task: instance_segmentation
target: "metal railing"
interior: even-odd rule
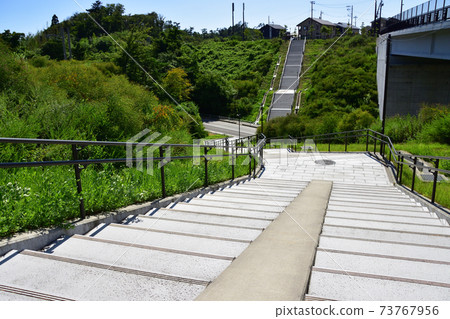
[[[163,198],[167,196],[166,189],[165,165],[174,161],[192,159],[203,160],[204,164],[204,187],[209,186],[208,171],[208,162],[214,159],[218,160],[231,157],[231,161],[232,179],[235,179],[235,174],[236,158],[243,156],[249,156],[249,177],[256,177],[256,168],[263,165],[263,155],[262,150],[265,144],[265,135],[239,139],[231,149],[225,153],[216,151],[217,154],[207,154],[214,149],[223,149],[223,146],[217,145],[193,144],[163,144],[153,143],[97,141],[65,140],[35,139],[9,138],[0,138],[0,145],[11,144],[56,145],[65,145],[71,147],[72,158],[67,160],[53,161],[17,162],[6,162],[0,163],[0,168],[50,167],[55,166],[74,166],[75,177],[79,199],[80,219],[86,218],[86,211],[83,196],[81,172],[89,165],[96,164],[127,163],[133,164],[154,161],[159,163],[163,162],[160,168],[161,178],[161,189]],[[138,148],[142,151],[144,147],[152,147],[155,151],[159,150],[159,157],[136,157],[100,159],[81,159],[80,152],[87,146],[104,147]],[[197,149],[199,155],[173,156],[169,157],[165,156],[166,150],[170,148]],[[247,140],[248,144],[243,143]],[[257,141],[253,142],[256,137]]]
[[[386,28],[381,31],[382,34],[385,33],[396,31],[416,26],[428,24],[437,22],[441,22],[446,21],[450,19],[448,12],[450,7],[450,0],[431,0],[403,12],[402,13],[388,19],[386,23]]]
[[[397,151],[389,136],[383,134],[370,129],[358,130],[318,135],[306,136],[296,138],[288,136],[293,143],[287,147],[288,149],[295,152],[298,151],[298,145],[303,143],[308,139],[313,139],[316,144],[328,144],[328,152],[331,152],[331,145],[337,142],[345,144],[345,152],[348,152],[348,145],[353,141],[365,140],[365,151],[374,155],[378,152],[387,166],[391,167],[395,175],[396,181],[399,185],[403,185],[403,171],[405,165],[411,168],[413,173],[410,191],[415,193],[416,175],[418,169],[429,171],[433,176],[433,185],[431,197],[431,204],[435,203],[437,189],[438,177],[438,173],[446,174],[450,174],[450,170],[440,168],[440,164],[445,160],[450,161],[450,157],[422,155],[416,155],[404,153]],[[434,164],[434,166],[426,166],[420,160],[428,160]],[[267,143],[270,143],[270,138],[267,138]]]

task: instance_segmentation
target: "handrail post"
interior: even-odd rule
[[[345,133],[345,152],[347,152],[347,145],[348,141],[347,140],[347,135],[349,134]]]
[[[432,201],[430,201],[434,204],[435,202],[436,192],[438,176],[438,170],[437,170],[439,167],[439,159],[436,159],[435,166],[436,169],[434,173],[433,172],[434,177],[433,186],[432,197]]]
[[[383,151],[384,145],[384,141],[380,141],[380,153],[383,158],[384,152]]]
[[[400,171],[399,175],[400,173],[399,180],[399,185],[402,185],[402,181],[403,169],[403,163],[404,157],[402,156],[400,156],[400,163],[398,164],[402,164],[400,166]]]
[[[369,138],[369,130],[367,130],[366,133],[366,152],[368,152]]]
[[[374,137],[374,157],[376,155],[377,141],[377,139],[375,135]]]
[[[249,178],[251,178],[252,166],[252,158],[251,153],[250,146],[248,146],[248,150],[249,164]]]
[[[411,188],[411,192],[414,192],[415,185],[416,169],[417,161],[417,157],[415,157],[413,163],[414,163],[413,168],[412,184]]]
[[[253,160],[253,177],[255,180],[256,176],[256,158],[254,155]]]
[[[204,187],[207,187],[208,185],[208,158],[207,160],[208,149],[206,146],[204,149],[205,171],[205,174]]]
[[[232,175],[232,180],[236,179],[235,178],[235,155],[233,151],[233,148],[232,150],[231,159]]]
[[[79,203],[80,215],[81,219],[85,219],[86,218],[86,214],[83,195],[82,192],[81,171],[80,165],[75,163],[74,167],[76,180],[77,187],[77,191],[79,196]],[[73,160],[75,161],[79,160],[77,145],[73,144],[72,147],[72,152]]]
[[[165,175],[164,166],[166,165],[161,165],[160,171],[161,175],[161,182],[162,194],[162,198],[164,198],[167,196],[166,193],[165,179]],[[164,149],[161,145],[159,148],[159,153],[161,158],[164,158]],[[161,161],[160,162],[161,164]]]
[[[330,154],[331,150],[331,139],[328,139],[328,151]]]

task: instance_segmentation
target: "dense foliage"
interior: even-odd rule
[[[198,105],[202,113],[218,114],[235,116],[239,114],[243,118],[253,116],[261,99],[261,86],[266,85],[264,80],[276,61],[281,40],[268,41],[262,40],[262,33],[245,25],[245,33],[243,24],[238,24],[233,28],[218,29],[214,31],[202,30],[201,34],[190,29],[181,30],[178,23],[167,21],[155,12],[136,15],[125,15],[125,7],[120,4],[109,4],[103,5],[101,1],[95,1],[87,12],[75,14],[67,20],[60,22],[57,16],[53,16],[51,27],[35,35],[26,36],[8,31],[0,36],[21,58],[29,59],[38,58],[37,63],[45,63],[38,59],[45,57],[59,61],[64,59],[63,49],[65,45],[67,56],[79,61],[111,62],[108,71],[114,74],[123,74],[131,81],[145,87],[158,97],[161,104],[173,105],[191,100]],[[155,81],[162,84],[175,99],[168,97]],[[184,92],[177,91],[182,86],[191,85],[184,88]],[[215,81],[205,86],[206,79]],[[174,73],[179,72],[174,78]]]

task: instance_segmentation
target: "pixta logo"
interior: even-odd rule
[[[164,144],[171,140],[171,137],[165,136],[161,137],[162,134],[156,132],[152,134],[149,129],[145,129],[127,141],[126,152],[126,165],[129,167],[133,167],[134,163],[136,163],[136,169],[142,172],[144,171],[144,162],[146,162],[146,173],[153,176],[154,166],[154,154],[160,147],[164,147],[164,154],[163,159],[159,160],[158,167],[159,169],[171,161],[171,153],[170,146],[161,146]],[[160,153],[156,156],[160,156]]]

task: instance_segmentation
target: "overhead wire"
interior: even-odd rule
[[[167,96],[179,107],[198,125],[200,125],[199,124],[191,114],[185,110],[181,104],[152,76],[126,49],[113,37],[108,33],[98,21],[94,18],[92,16],[89,12],[86,12],[88,16],[106,35],[111,38],[114,43],[137,65]],[[71,0],[74,2],[84,11],[88,11],[81,6],[77,0]]]

